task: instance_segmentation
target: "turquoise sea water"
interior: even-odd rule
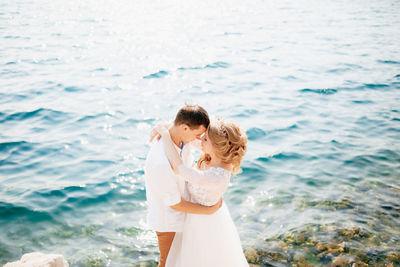
[[[262,266],[314,265],[323,266],[335,263],[381,265],[400,265],[400,1],[301,0],[297,1],[260,0],[248,1],[148,1],[132,0],[10,1],[0,2],[0,264],[19,259],[22,254],[34,251],[63,254],[72,266],[154,266],[158,258],[155,234],[147,229],[143,165],[149,146],[147,142],[149,131],[156,121],[173,118],[177,110],[186,102],[203,105],[214,118],[220,117],[235,120],[246,130],[249,137],[248,152],[243,164],[243,173],[234,178],[225,198],[239,232],[249,262]]]

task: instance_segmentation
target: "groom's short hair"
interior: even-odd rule
[[[185,105],[185,106],[181,108],[178,112],[174,121],[174,124],[177,125],[185,124],[187,125],[192,129],[196,129],[200,126],[202,125],[207,129],[209,125],[210,122],[208,114],[206,110],[200,106],[198,105]]]

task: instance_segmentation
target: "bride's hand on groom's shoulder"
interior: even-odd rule
[[[150,137],[149,142],[150,143],[156,138],[158,140],[160,140],[161,136],[160,134],[153,129],[152,130],[150,133]]]
[[[150,138],[149,142],[151,143],[155,138],[158,140],[160,140],[162,136],[163,135],[168,132],[168,128],[170,127],[171,123],[166,121],[161,121],[156,124],[156,125],[152,130],[150,134]]]

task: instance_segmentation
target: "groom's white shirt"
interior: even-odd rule
[[[190,199],[186,190],[184,179],[178,175],[174,174],[172,170],[165,152],[162,140],[154,142],[147,156],[145,164],[145,173],[146,195],[148,207],[147,222],[151,229],[158,232],[181,232],[183,229],[183,225],[185,217],[185,213],[176,211],[169,207],[177,204],[181,201],[181,197],[186,200]],[[185,165],[191,167],[193,161],[193,157],[190,150],[191,145],[187,144],[182,150],[176,146],[177,151],[181,154],[182,160]]]

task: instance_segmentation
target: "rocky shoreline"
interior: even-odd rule
[[[305,229],[294,231],[286,235],[281,235],[265,240],[263,247],[269,250],[265,250],[261,248],[256,249],[252,248],[245,251],[246,257],[251,266],[297,266],[301,267],[322,266],[350,266],[355,267],[378,266],[394,267],[400,265],[400,248],[396,240],[384,234],[372,234],[366,230],[357,227],[353,227],[344,229],[338,229],[331,225],[308,225]]]

